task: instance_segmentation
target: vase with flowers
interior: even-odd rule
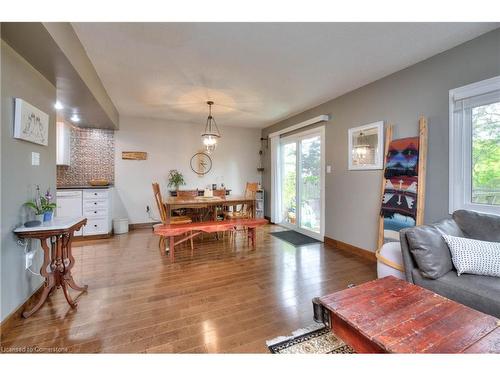
[[[30,208],[34,211],[35,215],[35,220],[41,222],[46,221],[50,221],[52,218],[53,211],[56,206],[55,202],[51,202],[53,198],[50,192],[50,189],[48,189],[45,195],[41,197],[39,184],[36,189],[36,194],[34,199],[25,203],[24,205]]]
[[[42,209],[44,213],[44,221],[48,221],[52,220],[53,214],[53,212],[56,207],[56,203],[53,202],[53,196],[50,191],[50,187],[42,198],[41,199]]]

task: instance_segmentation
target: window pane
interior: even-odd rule
[[[472,108],[472,195],[471,199],[473,203],[492,205],[500,205],[500,102],[489,104]]]
[[[300,223],[302,228],[320,233],[321,195],[320,183],[321,171],[321,140],[320,136],[315,136],[301,141],[301,200]]]

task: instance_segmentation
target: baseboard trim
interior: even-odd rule
[[[106,234],[91,235],[83,236],[74,236],[73,239],[74,242],[87,241],[91,240],[106,239],[110,238],[114,235],[111,233]]]
[[[40,296],[44,288],[44,283],[42,282],[38,289],[34,291],[32,295],[25,300],[21,305],[7,316],[0,324],[0,334],[3,334],[4,331],[12,326],[15,320],[19,319],[23,319],[22,316],[23,311],[29,306],[34,304]]]
[[[145,223],[139,223],[129,224],[129,230],[143,229],[147,228],[151,228],[155,225],[160,224],[160,222],[149,222]]]
[[[353,254],[375,262],[377,261],[375,253],[371,251],[337,240],[324,236],[324,243],[335,248],[343,251],[347,251]]]

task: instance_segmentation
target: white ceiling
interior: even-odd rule
[[[215,100],[213,112],[219,126],[264,127],[369,83],[446,50],[498,27],[499,23],[73,23],[74,28],[105,87],[121,116],[126,115],[161,119],[181,123],[204,124],[207,114],[206,100]]]

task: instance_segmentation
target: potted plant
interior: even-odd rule
[[[42,209],[44,213],[44,221],[48,221],[52,220],[53,215],[53,211],[56,207],[56,203],[52,202],[51,202],[53,198],[52,194],[50,193],[50,189],[48,189],[44,197],[41,197],[41,203]]]
[[[51,220],[53,210],[56,206],[56,204],[51,202],[52,197],[48,189],[46,195],[42,197],[40,194],[40,189],[37,184],[35,199],[27,202],[24,205],[34,210],[35,216],[35,220],[41,222]],[[45,214],[48,213],[48,215]]]
[[[175,187],[176,192],[178,190],[180,185],[184,185],[186,184],[183,176],[179,171],[174,169],[169,171],[168,183],[168,187]]]
[[[24,203],[24,205],[30,208],[34,211],[35,215],[35,220],[41,222],[39,223],[43,222],[44,216],[44,212],[42,206],[39,187],[37,184],[35,199],[32,200]]]

